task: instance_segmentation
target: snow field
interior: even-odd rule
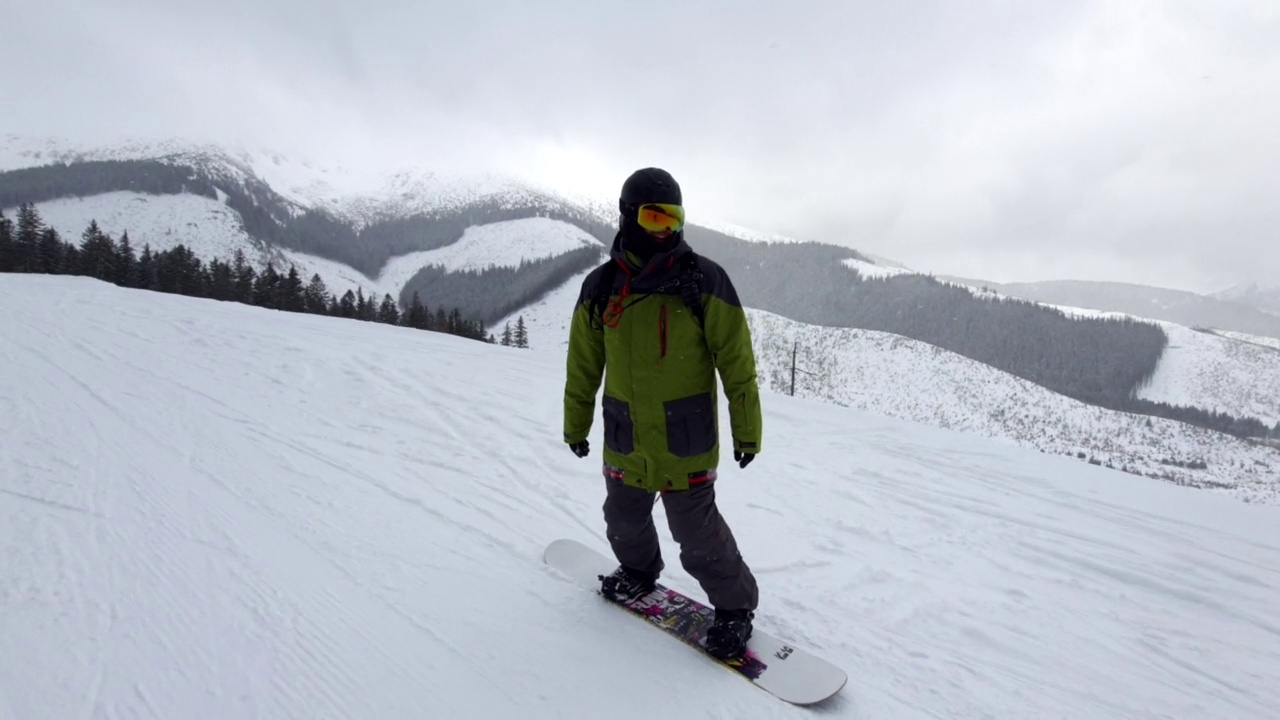
[[[604,548],[598,454],[579,461],[560,442],[562,351],[520,351],[403,329],[120,289],[83,278],[0,276],[0,358],[0,644],[0,718],[219,717],[644,717],[801,718],[815,711],[789,707],[578,589],[540,563],[546,543],[567,535]],[[1280,702],[1280,627],[1273,612],[1280,585],[1280,525],[1275,508],[1119,473],[966,435],[816,402],[766,394],[764,453],[747,471],[723,467],[718,497],[763,590],[759,624],[846,668],[851,684],[819,713],[846,718],[1197,717],[1270,718]],[[669,583],[695,593],[657,507]]]

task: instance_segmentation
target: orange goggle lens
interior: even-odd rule
[[[646,204],[639,207],[637,221],[640,226],[647,231],[654,232],[660,232],[666,230],[676,232],[682,229],[685,216],[683,206],[671,204]]]

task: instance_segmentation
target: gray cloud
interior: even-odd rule
[[[507,171],[610,197],[630,170],[653,163],[671,169],[684,185],[691,218],[710,217],[805,238],[844,243],[931,271],[1010,281],[1067,277],[1124,280],[1210,291],[1239,281],[1280,279],[1280,202],[1280,9],[1271,1],[1011,4],[775,2],[482,2],[239,0],[176,3],[157,0],[4,0],[10,31],[0,50],[8,90],[0,131],[107,140],[126,133],[254,142],[342,164]]]

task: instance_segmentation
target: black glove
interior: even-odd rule
[[[746,468],[755,458],[755,453],[746,453],[736,450],[734,452],[734,460],[739,463],[740,468]]]
[[[586,457],[589,453],[589,444],[587,440],[584,440],[577,443],[569,443],[570,450],[579,458]]]

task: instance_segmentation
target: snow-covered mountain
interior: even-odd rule
[[[48,164],[111,160],[159,160],[191,166],[231,181],[261,181],[300,210],[321,208],[360,227],[376,220],[464,206],[490,198],[500,198],[510,203],[556,193],[509,177],[492,174],[449,175],[421,166],[381,169],[374,173],[341,166],[330,167],[271,150],[233,145],[218,145],[186,140],[133,140],[105,146],[83,144],[61,138],[35,138],[7,135],[0,138],[0,171]]]
[[[489,256],[502,267],[570,252],[592,237],[578,225],[548,217],[527,217],[505,222],[480,222],[450,250],[395,253],[375,272],[362,272],[348,265],[256,237],[239,212],[227,204],[230,187],[252,188],[255,198],[265,196],[291,218],[320,210],[358,232],[376,222],[395,222],[421,214],[462,213],[482,203],[491,208],[562,208],[603,227],[616,223],[616,200],[568,193],[509,177],[494,175],[447,175],[419,166],[368,173],[343,167],[328,167],[274,151],[179,140],[134,140],[101,147],[63,139],[0,135],[0,172],[51,165],[109,161],[155,161],[187,168],[215,180],[216,198],[192,193],[158,194],[128,190],[69,195],[41,201],[37,206],[45,222],[66,239],[77,239],[92,219],[114,238],[128,232],[133,246],[164,250],[183,244],[205,260],[231,258],[239,250],[261,271],[271,262],[280,268],[293,264],[304,278],[319,273],[336,294],[358,289],[366,295],[399,297],[406,283],[419,269],[433,263],[452,269],[480,269]],[[709,222],[704,225],[728,237],[751,242],[797,242],[726,223]],[[478,248],[473,241],[477,234],[498,241]]]
[[[576,218],[593,218],[605,227],[613,221],[610,203],[590,198],[565,199],[551,191],[500,178],[449,178],[420,170],[395,174],[390,179],[365,177],[346,170],[325,168],[273,153],[177,142],[126,144],[109,148],[92,148],[7,137],[0,145],[0,169],[37,166],[51,162],[156,159],[194,169],[218,180],[211,196],[191,193],[165,194],[119,191],[56,198],[40,204],[41,215],[66,238],[75,238],[92,219],[116,237],[127,230],[135,247],[167,249],[181,242],[206,259],[229,258],[239,250],[258,265],[295,266],[304,279],[318,272],[335,294],[358,290],[366,296],[403,299],[401,291],[425,267],[435,266],[452,272],[509,266],[596,249],[595,259],[603,257],[602,235],[589,233]],[[1145,473],[1160,472],[1183,481],[1246,487],[1254,481],[1233,471],[1229,457],[1203,471],[1151,465],[1163,461],[1184,463],[1218,457],[1236,442],[1210,448],[1217,435],[1194,433],[1196,441],[1181,439],[1191,431],[1174,422],[1167,438],[1133,433],[1118,445],[1102,429],[1133,425],[1121,416],[1080,405],[1040,388],[1025,414],[1015,418],[1004,406],[1031,385],[954,354],[926,346],[905,367],[932,377],[948,377],[954,384],[975,383],[984,390],[968,394],[974,402],[954,402],[932,395],[932,385],[897,385],[893,372],[876,374],[863,369],[828,388],[813,388],[812,396],[860,407],[875,407],[897,416],[1034,444],[1047,452],[1081,454]],[[575,217],[537,215],[507,220],[482,217],[469,224],[463,211],[456,240],[428,249],[393,253],[375,272],[364,273],[346,264],[277,244],[249,232],[243,214],[228,203],[234,188],[253,188],[250,197],[279,205],[287,215],[301,216],[318,208],[356,226],[418,212],[455,211],[483,197],[499,206],[568,207]],[[1145,399],[1217,410],[1274,424],[1280,413],[1275,359],[1260,346],[1191,332],[1178,325],[1165,325],[1173,340],[1153,381],[1138,394]],[[489,325],[496,332],[524,317],[536,347],[563,344],[569,313],[584,274],[570,267],[560,276],[570,278]],[[796,332],[816,339],[808,345],[830,349],[834,367],[867,350],[861,342],[831,344],[823,335],[878,337],[801,324],[783,330],[776,315],[755,311],[752,316],[764,346],[787,342]],[[796,240],[711,221],[704,226],[724,237],[777,246],[798,247]],[[884,278],[913,273],[887,260],[846,257],[838,263],[866,278]],[[914,342],[898,336],[879,334],[881,346]],[[858,383],[877,387],[884,397],[869,399]],[[974,289],[974,295],[997,297],[995,291]],[[1063,401],[1074,410],[1060,415]],[[1082,316],[1098,313],[1065,308]]]
[[[1227,301],[1244,304],[1273,315],[1280,316],[1280,286],[1260,286],[1257,282],[1236,286],[1214,294],[1216,298]]]
[[[750,468],[723,471],[717,497],[762,588],[757,625],[794,640],[849,672],[849,686],[815,710],[789,707],[585,592],[542,565],[541,550],[559,536],[605,548],[597,455],[579,461],[560,442],[563,358],[557,351],[518,351],[430,333],[123,289],[83,278],[0,275],[0,331],[8,360],[0,384],[0,718],[7,720],[134,717],[202,718],[692,718],[981,718],[1078,717],[1271,719],[1280,703],[1280,653],[1274,601],[1280,593],[1280,529],[1276,509],[1037,453],[1003,443],[825,403],[765,393],[766,449]],[[697,596],[700,591],[681,567],[657,505],[668,582]],[[662,669],[662,678],[624,670],[638,664]]]
[[[1280,338],[1280,317],[1229,296],[1209,296],[1185,291],[1126,283],[1069,280],[1026,283],[998,283],[981,280],[948,277],[947,280],[973,287],[996,291],[1008,296],[1041,303],[1124,313],[1133,316],[1166,321],[1189,327],[1200,327]]]

